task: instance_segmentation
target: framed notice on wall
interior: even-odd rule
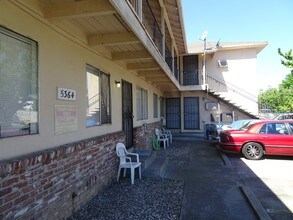
[[[59,105],[55,105],[55,134],[57,135],[64,134],[72,132],[77,131],[78,122],[77,117],[77,107],[75,106]]]
[[[205,109],[208,110],[217,110],[218,108],[218,104],[213,102],[206,102],[205,105]]]

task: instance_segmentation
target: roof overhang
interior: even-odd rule
[[[268,44],[268,42],[216,42],[207,42],[206,44],[206,48],[204,51],[204,42],[196,42],[188,45],[188,53],[191,54],[201,54],[205,52],[207,54],[212,54],[218,51],[232,50],[243,49],[255,48],[257,52],[257,54],[263,50]]]

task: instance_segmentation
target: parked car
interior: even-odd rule
[[[219,145],[220,149],[224,151],[241,153],[248,159],[256,160],[262,158],[264,154],[271,155],[284,155],[293,156],[293,120],[256,120],[243,127],[239,130],[233,130],[221,132],[219,136]]]
[[[276,120],[282,120],[293,119],[293,113],[284,113],[280,114],[274,117],[273,119]]]
[[[231,130],[237,130],[241,128],[243,126],[252,121],[256,120],[258,119],[242,119],[244,120],[239,120],[235,121],[231,124],[225,125],[224,124],[221,128],[222,131]]]

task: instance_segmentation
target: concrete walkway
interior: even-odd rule
[[[183,203],[181,214],[181,220],[201,219],[271,219],[264,211],[262,207],[258,207],[259,203],[245,186],[243,186],[231,166],[227,157],[216,149],[215,144],[209,142],[204,140],[197,140],[195,141],[174,141],[169,149],[158,151],[156,160],[144,171],[144,175],[149,176],[159,176],[162,178],[177,180],[183,180],[185,184]],[[180,149],[186,152],[184,156],[180,154]],[[164,168],[158,172],[154,172],[162,167]],[[177,152],[170,153],[175,148]],[[164,160],[167,158],[166,162],[159,162]]]

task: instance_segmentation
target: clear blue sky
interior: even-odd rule
[[[197,42],[203,31],[208,31],[207,41],[216,42],[221,38],[221,42],[229,42],[266,41],[270,44],[258,54],[257,65],[258,80],[260,89],[266,89],[269,87],[277,87],[290,71],[281,64],[281,57],[276,50],[280,47],[283,52],[287,52],[289,49],[293,49],[293,0],[228,0],[182,0],[183,12],[187,43]]]

